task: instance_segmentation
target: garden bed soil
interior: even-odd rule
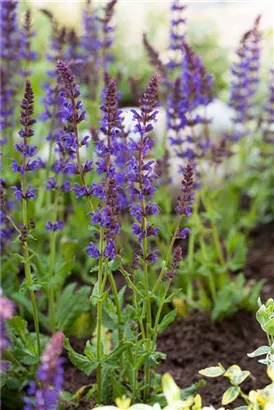
[[[243,312],[238,312],[225,319],[220,323],[212,323],[208,313],[194,312],[188,317],[178,320],[173,324],[159,337],[158,350],[167,354],[167,360],[157,369],[161,373],[170,372],[181,389],[187,387],[202,378],[198,373],[200,369],[215,365],[219,362],[226,367],[237,363],[243,370],[249,370],[252,374],[243,384],[243,390],[257,389],[268,384],[269,380],[265,372],[265,367],[256,360],[247,357],[247,353],[252,351],[259,346],[266,343],[266,338],[255,318],[253,313]],[[257,227],[252,234],[252,244],[248,252],[247,263],[244,271],[246,278],[255,280],[266,279],[262,295],[263,300],[274,295],[274,224]],[[229,385],[227,379],[223,378],[216,379],[207,379],[207,384],[200,392],[203,398],[203,405],[221,406],[221,396]],[[94,382],[93,377],[88,377],[73,367],[67,362],[65,370],[65,390],[74,392],[81,387]],[[81,402],[78,408],[82,410],[91,409],[94,404],[90,402]],[[83,351],[83,341],[72,340],[72,344],[79,351]],[[68,406],[67,410],[75,409],[75,407]]]

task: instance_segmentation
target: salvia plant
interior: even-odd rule
[[[255,310],[263,282],[247,281],[242,272],[246,259],[249,232],[257,223],[273,221],[273,132],[274,100],[273,68],[269,73],[266,95],[260,95],[262,33],[260,15],[241,39],[231,68],[227,104],[232,114],[230,132],[221,133],[216,139],[211,134],[212,117],[207,113],[217,99],[218,87],[189,38],[186,6],[179,1],[172,1],[169,46],[164,60],[144,33],[143,42],[153,72],[148,83],[140,85],[133,77],[123,78],[115,48],[117,0],[111,0],[102,9],[88,0],[84,6],[81,31],[63,26],[46,8],[37,17],[27,10],[22,15],[17,0],[2,0],[1,5],[1,170],[0,191],[1,255],[0,338],[2,399],[7,409],[65,409],[68,402],[76,407],[84,396],[98,405],[114,403],[123,410],[143,404],[144,409],[154,408],[202,410],[202,400],[196,389],[203,387],[203,380],[182,391],[167,373],[161,378],[155,369],[166,357],[157,347],[158,336],[180,315],[185,315],[192,309],[208,309],[214,321],[241,309]],[[271,386],[247,395],[239,386],[250,373],[234,365],[227,369],[220,365],[201,371],[202,376],[226,376],[232,385],[223,395],[223,406],[240,396],[246,404],[240,409],[259,410],[261,401],[271,410]],[[257,311],[257,319],[267,335],[268,346],[260,347],[249,356],[267,356],[260,361],[267,365],[268,376],[273,382],[273,301],[269,300]],[[64,390],[65,368],[70,363],[90,378],[90,383],[72,394]],[[123,110],[123,83],[133,90],[134,108]],[[36,18],[41,18],[48,30],[48,45],[40,39]],[[165,120],[163,140],[158,142],[157,127],[163,116]],[[82,352],[71,335],[87,340]],[[243,198],[249,203],[243,210]]]

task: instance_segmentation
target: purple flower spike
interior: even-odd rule
[[[180,0],[173,0],[171,8],[172,15],[170,31],[170,41],[169,48],[170,58],[167,67],[172,70],[176,68],[180,67],[182,59],[182,45],[184,41],[185,37],[185,32],[186,20],[184,16],[184,12],[186,7],[185,5],[181,4]]]
[[[64,360],[60,357],[62,353],[64,336],[61,332],[57,332],[52,337],[41,357],[41,364],[38,369],[36,376],[40,383],[39,387],[33,382],[30,383],[27,391],[29,396],[33,398],[27,397],[24,399],[25,403],[24,410],[36,410],[57,409],[59,395],[62,389],[64,376],[63,364]]]
[[[235,112],[234,122],[241,124],[254,118],[253,108],[254,104],[254,97],[258,89],[259,83],[260,55],[260,47],[261,33],[259,29],[260,20],[260,16],[258,16],[255,21],[252,29],[245,33],[240,41],[240,45],[236,53],[239,60],[232,65],[231,71],[233,78],[231,85],[231,91],[230,95],[229,106],[233,108]]]
[[[185,169],[184,171],[181,189],[182,193],[177,199],[177,205],[175,209],[178,214],[181,215],[191,216],[191,205],[194,200],[193,181],[193,174],[194,174],[192,165],[188,164]]]

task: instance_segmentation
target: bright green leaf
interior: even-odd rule
[[[221,376],[226,372],[219,366],[214,366],[210,367],[200,370],[199,373],[200,374],[206,377],[217,377]]]
[[[222,404],[225,405],[226,405],[234,401],[238,396],[241,390],[239,386],[232,386],[227,389],[223,395],[222,400]]]

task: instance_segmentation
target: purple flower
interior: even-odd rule
[[[47,181],[46,190],[58,189],[58,185],[54,177],[49,177],[51,178]]]
[[[31,38],[35,36],[35,32],[33,31],[31,25],[32,25],[32,21],[31,11],[27,10],[25,14],[25,17],[23,27],[21,31],[20,42],[20,56],[24,61],[25,59],[25,65],[27,66],[33,61],[37,59],[36,51],[35,53],[31,48]],[[31,75],[31,71],[28,69],[23,70],[22,68],[21,73],[25,78]]]
[[[112,20],[114,13],[115,6],[117,2],[117,0],[111,0],[106,4],[105,9],[104,18],[98,19],[102,24],[103,39],[102,39],[101,43],[102,55],[102,59],[101,64],[104,69],[105,73],[106,71],[107,73],[109,64],[113,59],[113,55],[109,52],[113,42],[113,37],[114,27],[112,24]]]
[[[236,53],[239,60],[232,65],[231,71],[233,78],[231,85],[229,104],[235,111],[234,122],[242,124],[246,121],[253,119],[254,115],[253,111],[254,101],[254,97],[258,89],[259,83],[260,55],[260,47],[261,33],[259,29],[260,19],[259,15],[255,20],[254,24],[251,30],[250,30],[244,34],[241,40],[240,45]]]
[[[177,199],[177,205],[175,209],[178,214],[181,215],[191,216],[191,205],[194,200],[193,181],[193,167],[191,164],[187,164],[187,165],[184,171],[182,183],[181,188],[182,194]]]
[[[22,140],[17,144],[15,144],[15,147],[17,151],[21,152],[24,158],[29,157],[33,157],[36,153],[37,147],[35,146],[31,146],[29,145],[25,146]]]
[[[35,199],[37,196],[37,188],[35,188],[31,189],[31,185],[30,184],[25,192],[23,192],[22,188],[18,188],[15,186],[11,187],[14,189],[14,195],[17,201],[22,199],[24,200]]]
[[[39,387],[34,381],[30,382],[27,391],[28,395],[34,398],[27,397],[24,399],[25,403],[24,410],[39,410],[56,409],[58,403],[59,395],[62,389],[64,376],[63,364],[64,360],[60,357],[62,353],[64,336],[61,332],[57,332],[52,337],[41,357],[41,364],[38,369],[36,376],[40,383]]]
[[[56,232],[58,230],[63,230],[64,228],[64,221],[60,221],[62,220],[54,222],[48,221],[46,224],[45,228],[47,231],[51,231]]]
[[[172,70],[176,68],[180,67],[182,60],[182,45],[184,41],[185,37],[185,30],[186,20],[183,15],[184,9],[185,11],[186,6],[181,4],[179,0],[173,0],[171,8],[172,15],[170,31],[169,57],[169,61],[167,67]]]
[[[109,259],[111,260],[115,258],[116,253],[115,248],[115,244],[113,240],[109,240],[104,250],[104,257]]]
[[[133,119],[136,123],[135,127],[135,131],[139,134],[140,138],[138,142],[130,140],[130,148],[132,151],[132,157],[127,163],[127,167],[128,171],[126,176],[133,202],[137,198],[143,202],[132,203],[130,207],[130,214],[138,223],[134,222],[132,226],[132,233],[137,236],[138,242],[142,242],[146,237],[157,235],[158,229],[151,226],[143,222],[149,217],[158,213],[158,206],[151,201],[151,198],[156,189],[153,184],[158,175],[154,171],[155,160],[145,161],[145,157],[151,149],[153,145],[153,140],[147,135],[153,128],[152,124],[156,121],[158,112],[154,109],[157,103],[158,85],[158,80],[156,76],[153,76],[148,86],[140,100],[140,113],[132,109]],[[144,259],[148,258],[148,254],[144,254]],[[144,200],[149,199],[147,203]]]
[[[186,227],[187,228],[185,228],[180,232],[180,236],[182,239],[186,239],[187,235],[190,233],[190,229]],[[187,216],[191,216],[191,214],[187,214]]]
[[[17,17],[17,10],[18,2],[14,0],[1,0],[0,15],[0,22],[1,28],[0,45],[1,67],[1,85],[0,108],[0,115],[1,113],[0,123],[1,129],[6,129],[14,125],[14,98],[17,92],[17,84],[14,80],[14,76],[18,73],[20,65],[20,55],[19,51],[20,47],[20,40]]]
[[[85,248],[87,252],[88,256],[96,259],[99,259],[100,255],[100,253],[97,247],[91,242],[90,243],[86,248]]]
[[[72,189],[76,194],[76,198],[82,197],[86,196],[86,197],[91,195],[92,193],[93,195],[93,191],[92,187],[88,187],[81,185],[77,183],[75,183],[73,188]]]

